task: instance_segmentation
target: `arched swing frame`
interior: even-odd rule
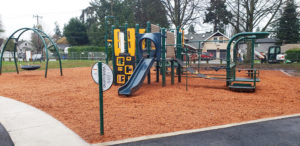
[[[32,28],[22,28],[15,31],[15,32],[11,34],[5,43],[1,51],[0,62],[0,76],[2,73],[2,68],[3,56],[8,43],[11,40],[15,40],[14,49],[14,51],[13,56],[15,65],[17,74],[19,74],[19,71],[17,63],[16,55],[17,47],[17,43],[19,39],[24,33],[28,31],[32,31],[36,34],[37,34],[40,39],[41,39],[44,46],[44,50],[46,55],[46,61],[45,74],[45,78],[47,77],[48,65],[49,60],[48,53],[48,48],[53,47],[54,47],[57,54],[59,60],[60,72],[61,76],[63,75],[62,68],[61,58],[59,52],[57,45],[54,42],[47,34],[42,31],[38,29]],[[47,39],[49,40],[51,44],[50,47],[47,47],[47,45],[45,39]],[[18,33],[19,33],[17,37],[13,37]]]

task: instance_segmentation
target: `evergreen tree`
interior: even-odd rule
[[[166,15],[166,12],[160,0],[100,0],[95,0],[90,3],[90,6],[83,10],[80,19],[87,27],[87,33],[90,44],[95,45],[104,45],[105,23],[105,16],[114,16],[116,20],[112,19],[108,19],[109,24],[108,27],[108,32],[111,36],[111,26],[110,24],[114,23],[117,28],[127,22],[129,27],[135,27],[136,22],[142,25],[140,26],[145,28],[147,20],[154,24],[158,24],[162,27],[168,27],[169,25]],[[122,29],[121,27],[121,31],[125,31]]]
[[[161,0],[135,0],[136,7],[135,12],[135,23],[137,23],[141,25],[141,27],[146,27],[146,22],[149,21],[153,24],[159,24],[161,28],[162,27],[168,28],[169,27],[169,23],[167,17],[167,13],[162,3],[161,4]]]
[[[232,17],[231,11],[230,13],[226,8],[226,4],[225,6],[226,0],[210,0],[210,5],[207,9],[206,8],[207,12],[205,12],[205,16],[204,23],[211,23],[215,26],[214,27],[213,31],[215,32],[219,30],[220,32],[224,33],[225,31],[224,27],[227,25]]]
[[[67,25],[64,26],[64,30],[63,33],[66,37],[68,41],[71,45],[84,45],[88,44],[88,40],[87,31],[85,25],[77,18],[71,18]]]
[[[188,34],[195,34],[196,33],[195,30],[194,26],[192,25],[191,24],[188,30]]]
[[[294,0],[287,0],[286,2],[286,6],[284,7],[284,11],[282,15],[279,20],[279,26],[277,32],[277,36],[279,40],[284,42],[287,43],[297,43],[299,40],[299,21],[297,18],[296,6]]]
[[[55,22],[55,27],[54,32],[53,39],[56,41],[62,37],[62,36],[59,26],[57,22]]]

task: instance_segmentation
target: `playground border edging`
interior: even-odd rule
[[[131,138],[120,140],[112,141],[100,143],[92,144],[92,146],[99,146],[114,145],[132,142],[147,140],[151,139],[160,138],[166,137],[193,133],[207,131],[220,129],[232,127],[249,124],[258,123],[268,121],[283,119],[287,118],[296,117],[300,116],[300,112],[299,114],[295,114],[280,116],[275,117],[265,118],[254,120],[247,121],[238,123],[234,123],[216,126],[207,127],[198,129],[186,130],[173,132],[160,134],[144,136],[139,137]]]

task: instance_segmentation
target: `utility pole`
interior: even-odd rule
[[[42,50],[42,44],[40,44],[40,39],[36,34],[37,39],[38,49],[37,47],[38,51],[41,51],[42,56],[40,60],[41,63],[42,58],[44,61],[44,52]],[[37,14],[32,16],[34,17],[32,18],[36,18],[36,22],[37,20],[36,25],[36,29],[42,29],[40,25],[39,24],[39,19],[42,19],[42,16],[40,16]]]
[[[37,23],[36,24],[36,28],[39,29],[38,26],[39,28],[39,19],[42,19],[42,16],[40,16],[37,14],[38,15],[33,15],[33,18],[36,18]]]

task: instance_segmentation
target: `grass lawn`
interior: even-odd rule
[[[90,67],[95,63],[99,61],[97,60],[62,60],[62,67],[65,68],[83,67]],[[2,72],[15,72],[15,65],[13,61],[4,61],[2,65]],[[18,63],[18,67],[21,72],[20,66],[23,65],[39,65],[42,67],[38,70],[44,70],[46,62],[41,62],[38,61],[34,62],[16,62]],[[49,61],[48,64],[48,69],[59,68],[59,61]],[[111,64],[111,63],[112,62],[108,63]],[[103,62],[105,62],[104,60]]]

